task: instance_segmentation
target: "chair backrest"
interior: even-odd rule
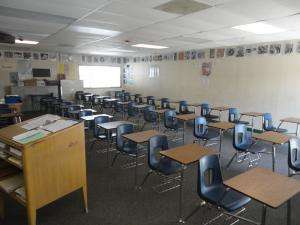
[[[164,113],[164,126],[167,128],[174,128],[177,124],[177,120],[175,116],[176,116],[176,112],[173,110],[166,110]]]
[[[71,105],[68,107],[68,111],[72,111],[81,110],[81,106],[79,105]]]
[[[199,106],[201,106],[201,116],[207,116],[209,113],[210,109],[209,108],[209,104],[207,103],[203,103]]]
[[[147,96],[147,103],[148,105],[152,105],[155,106],[155,97],[153,96]]]
[[[219,162],[219,159],[217,155],[206,155],[199,160],[198,173],[197,192],[201,199],[211,202],[211,199],[215,198],[220,199],[216,196],[220,195],[218,189],[221,190],[217,187],[223,187],[223,180]]]
[[[161,101],[161,108],[164,109],[169,109],[170,107],[170,100],[167,98],[162,98]]]
[[[93,131],[94,137],[98,137],[100,135],[100,131],[103,130],[96,125],[100,125],[99,124],[110,122],[108,121],[110,120],[108,116],[97,116],[99,117],[95,117],[94,120],[94,133]]]
[[[188,112],[188,106],[187,101],[183,100],[179,102],[179,113],[184,113]]]
[[[156,120],[156,112],[154,110],[154,106],[147,106],[144,110],[143,112],[144,118],[145,121],[150,122],[155,122]]]
[[[150,138],[148,144],[148,164],[150,169],[155,170],[156,170],[158,165],[159,161],[160,154],[159,153],[160,151],[169,149],[168,144],[167,136],[165,135],[157,135]]]
[[[134,103],[133,102],[129,102],[128,105],[128,109],[127,110],[128,116],[136,116],[137,114],[137,112],[135,108],[134,107]]]
[[[194,124],[194,136],[198,138],[200,138],[204,136],[207,132],[207,122],[205,117],[197,117],[196,119],[195,117]]]
[[[127,145],[135,146],[136,144],[136,143],[129,140],[124,140],[126,139],[122,136],[125,134],[129,134],[134,132],[134,128],[133,124],[122,124],[118,126],[116,130],[117,130],[116,135],[116,146],[119,151],[122,151],[124,147],[125,143],[127,143]]]
[[[249,147],[250,147],[251,143],[252,143],[250,134],[251,133],[247,132],[247,128],[245,124],[236,124],[234,128],[233,135],[233,147],[236,149],[240,151],[245,150]]]
[[[228,118],[228,122],[235,122],[239,120],[239,112],[237,108],[229,108]]]
[[[263,129],[268,131],[269,130],[273,127],[273,124],[272,117],[271,113],[264,113],[263,116]]]
[[[298,138],[293,138],[289,140],[289,145],[288,158],[288,162],[289,168],[290,168],[295,171],[300,171],[300,139]]]

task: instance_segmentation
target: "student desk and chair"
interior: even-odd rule
[[[280,123],[278,127],[279,128],[281,127],[283,123],[297,124],[296,125],[296,129],[294,134],[297,136],[299,135],[299,130],[300,118],[292,117],[286,117],[288,118],[284,118],[280,120]]]
[[[184,176],[184,172],[187,168],[188,166],[198,162],[199,159],[206,155],[215,154],[217,154],[214,150],[198,144],[194,143],[195,144],[189,144],[163,151],[160,151],[160,154],[165,157],[167,157],[181,164],[180,176],[180,180],[179,201],[179,210],[178,215],[180,224],[185,222],[183,215],[183,207],[182,209],[183,201],[183,192]]]

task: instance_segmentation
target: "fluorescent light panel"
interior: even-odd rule
[[[258,22],[254,23],[243,25],[236,26],[232,27],[232,28],[249,32],[257,34],[270,34],[284,32],[285,30],[281,28],[273,26],[263,22]]]
[[[22,44],[35,45],[39,43],[38,41],[25,40],[21,40],[17,39],[16,38],[15,43],[20,44]]]
[[[110,30],[104,29],[93,27],[77,26],[72,26],[69,28],[73,31],[81,33],[93,34],[96,35],[111,36],[115,36],[120,34],[122,32]]]
[[[134,47],[142,48],[157,49],[165,49],[169,47],[164,46],[153,45],[145,44],[137,44],[135,45],[131,45]]]

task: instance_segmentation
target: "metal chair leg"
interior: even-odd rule
[[[120,152],[117,152],[114,157],[112,161],[111,166],[113,166],[117,158],[120,154]]]
[[[150,175],[151,174],[154,172],[151,170],[150,169],[144,178],[142,182],[139,186],[139,189],[142,189],[142,187],[145,183]]]
[[[232,163],[235,157],[237,157],[237,153],[235,153],[226,166],[226,169],[228,169]]]

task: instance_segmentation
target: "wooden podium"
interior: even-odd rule
[[[18,202],[27,208],[28,222],[29,225],[36,225],[36,210],[78,189],[82,190],[83,197],[84,201],[85,211],[88,212],[87,199],[86,164],[85,151],[85,147],[84,124],[81,122],[54,133],[49,133],[44,137],[35,141],[25,144],[21,144],[13,140],[14,136],[28,131],[20,126],[31,121],[30,120],[7,127],[0,130],[0,141],[5,147],[1,149],[10,156],[18,157],[22,164],[21,166],[8,160],[8,158],[0,158],[0,161],[3,160],[18,168],[19,172],[23,173],[26,198],[24,199],[19,198],[15,192],[7,193]],[[3,196],[0,195],[0,215],[4,218],[4,203]],[[22,152],[22,156],[17,156],[9,151],[10,146]],[[2,189],[1,192],[5,193]]]

